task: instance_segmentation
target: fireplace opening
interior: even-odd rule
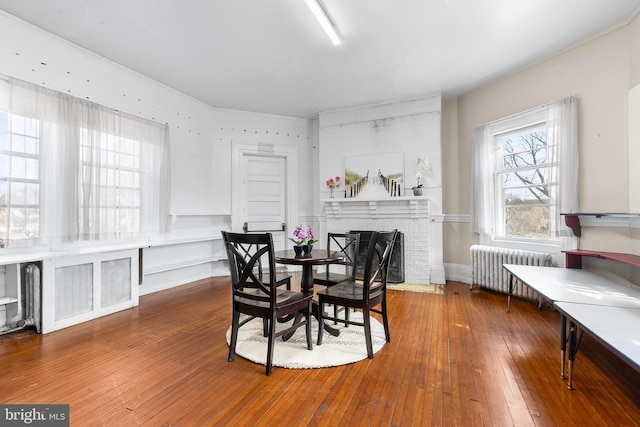
[[[390,260],[387,281],[387,283],[403,283],[405,279],[404,250],[404,235],[402,232],[398,232]],[[366,261],[366,256],[368,247],[371,237],[372,231],[350,230],[351,233],[360,233],[360,243],[358,251],[357,260],[358,268],[356,272],[356,279],[363,280],[364,272],[364,265]]]

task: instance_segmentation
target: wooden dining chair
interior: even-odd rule
[[[357,261],[360,244],[360,234],[356,233],[335,233],[329,232],[327,235],[327,250],[334,251],[342,253],[343,259],[339,262],[332,264],[328,264],[324,270],[313,275],[313,283],[319,285],[327,287],[333,286],[346,280],[351,282],[355,282],[358,264],[357,266]],[[334,306],[334,317],[337,318],[340,310],[340,306]],[[345,318],[348,319],[349,313],[345,310]]]
[[[248,258],[261,247],[257,244],[247,244],[233,243],[236,249],[241,252],[244,258]],[[286,289],[291,290],[291,279],[292,275],[286,272],[283,272],[276,270],[276,284],[278,287],[284,285],[286,286]],[[264,268],[263,264],[264,260],[260,258],[257,263],[256,270],[256,274],[261,277],[269,272],[269,268]]]
[[[367,354],[369,358],[373,358],[373,348],[371,334],[371,312],[382,314],[386,342],[390,342],[390,337],[387,312],[386,295],[386,285],[389,261],[397,235],[397,229],[390,232],[373,232],[368,246],[364,271],[363,284],[353,281],[344,281],[317,292],[319,307],[319,321],[317,345],[322,345],[324,326],[324,320],[333,320],[364,327]],[[337,319],[335,315],[331,316],[324,312],[325,303],[361,310],[363,315],[363,322],[347,319]]]
[[[229,262],[232,290],[232,321],[228,360],[234,361],[239,328],[255,318],[263,318],[264,332],[268,339],[266,367],[266,376],[271,374],[275,339],[278,337],[291,334],[299,327],[306,326],[307,349],[312,350],[311,324],[310,320],[313,294],[281,289],[278,288],[275,265],[273,241],[271,233],[257,234],[233,233],[222,231],[223,239]],[[293,325],[285,326],[277,321],[278,318],[295,317]],[[264,270],[260,270],[259,264],[269,267]],[[276,330],[279,325],[283,325],[282,330]],[[294,316],[301,312],[304,316]],[[241,314],[247,315],[241,320]]]
[[[329,232],[327,235],[327,250],[342,253],[343,259],[339,262],[327,265],[324,271],[314,274],[312,283],[328,287],[336,284],[345,280],[355,281],[357,266],[357,258],[360,241],[360,235],[357,233],[333,233]]]

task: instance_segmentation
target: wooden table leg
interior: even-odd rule
[[[308,264],[303,264],[302,269],[301,288],[302,292],[309,292],[313,293],[313,274],[312,265]],[[314,300],[312,303],[312,314],[318,321],[321,314],[318,303]],[[330,334],[337,337],[341,332],[337,329],[333,328],[325,322],[324,324],[324,330]],[[283,336],[283,341],[287,341],[293,334],[293,332]],[[302,315],[298,313],[294,321],[295,322],[299,321]]]

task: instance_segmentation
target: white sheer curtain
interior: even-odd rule
[[[579,207],[578,194],[578,151],[577,128],[577,97],[569,97],[542,107],[546,110],[548,161],[550,168],[549,183],[557,182],[558,186],[551,186],[550,197],[551,212],[550,219],[551,237],[572,236],[572,232],[564,223],[564,218],[559,213],[578,212]],[[501,121],[497,121],[475,128],[472,163],[471,228],[473,232],[489,236],[494,235],[497,204],[495,190],[495,173],[498,159],[497,146],[495,142],[495,129],[502,126]],[[505,119],[511,121],[518,116]]]
[[[168,222],[170,193],[169,136],[168,126],[130,115],[92,102],[15,79],[0,76],[0,113],[3,109],[9,114],[37,119],[39,126],[40,235],[24,245],[44,243],[57,247],[85,240],[107,240],[129,238],[147,238],[153,234],[165,231]],[[9,138],[20,138],[14,134],[8,133]]]
[[[134,116],[126,115],[108,108],[94,104],[88,107],[84,106],[73,115],[80,118],[78,140],[80,145],[79,166],[79,222],[78,239],[83,240],[103,240],[146,236],[156,231],[165,229],[168,212],[168,166],[168,131],[165,127]]]
[[[548,163],[558,165],[550,170],[550,182],[558,182],[559,186],[551,187],[550,202],[557,209],[551,211],[551,234],[557,237],[564,236],[573,236],[573,232],[564,224],[564,217],[559,213],[572,213],[579,212],[579,188],[578,175],[579,171],[577,117],[577,97],[569,97],[548,105],[547,110],[547,143],[550,148]]]
[[[493,135],[490,130],[489,125],[484,125],[475,129],[475,133],[472,154],[472,159],[471,216],[471,228],[473,232],[481,234],[490,235],[494,235],[494,218],[496,218],[496,201],[494,175],[496,170],[497,160],[496,152],[497,148],[493,142]]]

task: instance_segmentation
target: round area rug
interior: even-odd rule
[[[290,339],[284,343],[281,337],[276,338],[273,357],[273,366],[296,369],[319,368],[337,366],[356,362],[367,358],[366,346],[363,327],[351,325],[345,328],[344,324],[333,325],[331,320],[329,324],[340,331],[339,337],[335,337],[324,331],[322,345],[316,345],[318,323],[316,319],[312,317],[312,332],[313,350],[308,350],[306,345],[305,326],[298,328]],[[256,318],[239,328],[236,354],[255,363],[266,365],[267,338],[263,336],[263,326],[262,319]],[[372,343],[374,353],[380,350],[386,342],[383,325],[373,317],[371,323]],[[362,321],[362,312],[350,312],[350,320]],[[230,340],[231,328],[226,333],[227,345]],[[291,322],[286,324],[278,324],[278,330],[291,324]]]

